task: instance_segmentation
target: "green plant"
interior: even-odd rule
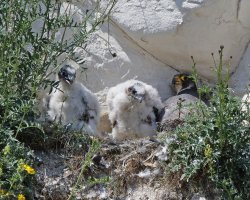
[[[83,174],[86,170],[90,166],[92,162],[92,158],[97,151],[98,149],[99,151],[100,145],[99,141],[95,140],[92,140],[91,145],[89,149],[89,150],[85,156],[85,158],[81,166],[81,169],[75,184],[69,197],[68,196],[68,200],[74,199],[75,197],[76,192],[78,187],[81,182],[82,177],[83,179]],[[100,181],[102,181],[101,179]]]
[[[1,185],[0,198],[3,199],[14,199],[19,195],[23,195],[27,197],[31,197],[32,190],[31,183],[34,179],[34,175],[36,172],[33,167],[31,167],[32,163],[30,157],[31,159],[32,152],[28,151],[24,146],[16,141],[12,141],[7,143],[5,147],[1,150],[0,171],[0,187]]]
[[[0,146],[1,158],[0,192],[1,198],[12,198],[17,197],[21,199],[28,197],[27,191],[23,197],[22,193],[28,189],[30,181],[27,181],[31,174],[27,175],[28,165],[32,163],[32,159],[29,155],[30,151],[28,147],[32,142],[30,137],[37,138],[46,139],[46,136],[41,126],[36,120],[40,113],[36,107],[37,95],[40,90],[48,87],[52,88],[57,87],[58,82],[49,80],[49,76],[58,69],[61,63],[57,61],[57,58],[64,55],[65,59],[72,59],[79,63],[83,62],[75,54],[76,47],[85,48],[89,36],[99,28],[107,18],[115,4],[115,0],[108,1],[107,6],[101,7],[99,0],[92,4],[92,8],[80,12],[82,19],[78,21],[74,21],[74,15],[80,10],[72,4],[60,1],[42,0],[1,0],[0,5],[0,89]],[[4,154],[5,149],[11,145],[11,150],[9,154]],[[36,30],[33,28],[36,24],[40,24],[40,28]],[[70,31],[73,36],[70,38],[65,37]],[[20,167],[23,163],[24,168]]]
[[[193,109],[197,112],[193,112],[186,118],[184,123],[176,129],[166,141],[169,149],[169,157],[170,162],[168,166],[172,172],[181,172],[180,179],[185,182],[191,182],[201,174],[200,178],[205,177],[219,189],[223,191],[223,197],[226,199],[250,199],[250,136],[249,125],[245,125],[244,121],[250,121],[250,115],[249,111],[241,112],[241,101],[236,97],[230,95],[228,88],[229,75],[227,67],[227,73],[223,74],[225,67],[223,60],[223,46],[220,47],[219,54],[219,64],[214,66],[217,77],[217,82],[210,100],[210,107],[200,103],[195,104]],[[194,80],[197,81],[197,74],[194,69]],[[195,61],[194,68],[195,70]]]
[[[75,56],[75,48],[83,46],[86,42],[89,35],[98,29],[99,25],[101,25],[110,13],[115,1],[111,1],[101,13],[100,17],[96,17],[95,12],[99,11],[100,1],[97,1],[96,5],[92,11],[88,11],[83,17],[82,21],[78,22],[73,20],[73,15],[78,11],[73,9],[73,5],[69,4],[66,6],[65,11],[61,11],[64,5],[60,2],[47,0],[41,1],[35,0],[31,1],[25,0],[10,1],[2,0],[0,6],[1,15],[0,38],[0,67],[0,81],[1,93],[0,97],[1,123],[1,127],[12,127],[15,131],[16,135],[20,134],[26,127],[36,126],[32,123],[36,115],[34,108],[37,92],[41,89],[50,86],[55,88],[58,83],[49,79],[48,69],[56,70],[60,63],[57,62],[57,58],[63,54],[67,54],[66,58],[77,60]],[[68,39],[64,36],[70,27],[74,38]],[[41,30],[37,31],[33,30],[32,26],[40,22]],[[61,35],[59,39],[55,36],[62,31]]]

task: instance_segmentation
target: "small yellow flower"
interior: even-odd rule
[[[211,149],[210,144],[207,144],[204,151],[204,154],[206,158],[211,158],[212,154],[212,147]]]
[[[26,170],[28,174],[35,174],[36,173],[35,169],[30,166],[26,164],[23,164],[22,166],[24,170]]]
[[[18,196],[18,200],[26,200],[25,196],[23,194],[19,194]]]

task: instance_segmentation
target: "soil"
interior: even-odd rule
[[[167,160],[164,156],[164,145],[158,140],[151,140],[147,138],[145,139],[132,140],[118,143],[110,139],[104,139],[100,141],[101,145],[98,151],[91,155],[91,159],[88,163],[86,151],[74,153],[65,151],[65,149],[50,149],[46,151],[37,151],[36,155],[41,160],[41,164],[37,168],[36,178],[37,182],[36,199],[47,200],[62,200],[73,199],[94,200],[103,199],[126,200],[179,200],[183,199],[202,200],[208,199],[201,194],[180,186],[178,176],[173,175],[169,176],[169,171],[165,168]]]

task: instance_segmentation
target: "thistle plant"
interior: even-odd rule
[[[193,112],[186,118],[184,123],[175,130],[171,135],[176,140],[168,140],[169,154],[169,167],[172,172],[180,172],[180,179],[183,183],[187,182],[199,185],[199,183],[203,181],[197,182],[197,177],[207,181],[216,188],[223,192],[222,199],[250,199],[250,133],[249,125],[243,122],[250,120],[250,115],[249,110],[241,111],[241,102],[239,98],[231,95],[228,90],[229,72],[229,68],[223,61],[223,45],[218,52],[219,56],[219,64],[216,63],[214,55],[212,54],[215,66],[213,71],[216,73],[217,81],[212,93],[210,91],[210,105],[206,106],[203,104],[195,104],[194,109],[198,112]],[[194,65],[194,77],[198,78]]]

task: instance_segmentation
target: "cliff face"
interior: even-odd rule
[[[83,67],[88,68],[85,74],[80,74],[78,78],[91,90],[97,93],[101,102],[105,102],[106,93],[108,88],[126,80],[134,78],[148,83],[157,88],[163,100],[172,95],[169,85],[173,75],[178,71],[191,71],[192,61],[189,57],[192,55],[197,63],[198,73],[205,79],[214,84],[215,78],[214,74],[210,67],[214,66],[211,54],[213,51],[217,60],[217,51],[220,45],[224,45],[224,60],[227,61],[232,55],[231,66],[232,78],[231,83],[237,94],[241,95],[249,82],[250,70],[248,66],[250,63],[250,47],[248,48],[250,37],[250,0],[174,0],[119,0],[116,5],[110,18],[109,23],[105,23],[100,30],[90,37],[86,51],[79,49],[78,54],[85,60]],[[76,8],[82,11],[87,8],[82,5],[81,1],[77,1]],[[76,20],[80,20],[81,14],[74,13]],[[92,1],[85,1],[91,5]],[[101,2],[105,4],[107,0]]]
[[[160,0],[144,1],[128,0],[119,0],[113,18],[116,24],[128,34],[135,42],[135,43],[143,48],[152,55],[164,63],[177,69],[183,71],[190,71],[192,64],[190,57],[192,55],[197,63],[198,71],[200,75],[212,82],[214,81],[214,75],[210,68],[213,64],[211,56],[211,52],[216,53],[220,45],[224,45],[224,59],[228,60],[231,55],[233,58],[231,64],[231,72],[237,72],[234,79],[240,78],[242,87],[246,86],[245,80],[249,80],[250,69],[244,67],[250,63],[245,59],[240,63],[241,59],[245,57],[249,57],[249,53],[246,49],[250,40],[250,23],[249,19],[250,15],[247,10],[250,8],[250,2],[246,0],[178,0],[174,1]],[[235,86],[240,87],[237,81],[233,81]],[[236,69],[239,65],[239,71]]]

